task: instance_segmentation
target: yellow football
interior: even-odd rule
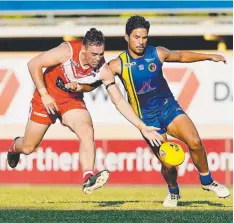
[[[170,165],[177,166],[183,163],[183,162],[185,158],[185,154],[181,146],[175,143],[171,142],[166,142],[162,144],[159,150],[159,155],[161,160],[166,163]]]

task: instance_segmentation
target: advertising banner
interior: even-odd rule
[[[21,124],[26,123],[28,117],[31,98],[33,93],[34,87],[32,80],[27,68],[27,60],[23,59],[1,59],[0,66],[0,124]]]
[[[21,159],[16,169],[10,168],[7,163],[7,151],[12,141],[7,140],[0,140],[0,183],[35,184],[82,184],[82,176],[79,164],[79,141],[71,140],[44,140],[39,148],[29,156],[21,155]],[[147,144],[142,140],[100,140],[96,142],[96,156],[95,171],[100,171],[106,169],[110,171],[110,178],[108,184],[154,184],[156,185],[165,184],[164,180],[161,175],[161,164],[153,154]],[[209,167],[213,177],[220,182],[228,185],[232,184],[233,158],[233,140],[203,140],[207,153]],[[181,184],[199,184],[199,175],[191,160],[187,147],[179,142],[176,142],[181,144],[185,152],[185,162],[178,167],[178,182]]]

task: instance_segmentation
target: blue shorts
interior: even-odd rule
[[[146,125],[160,128],[159,132],[157,133],[163,134],[167,132],[167,128],[170,123],[179,115],[181,114],[185,114],[185,113],[178,103],[174,98],[175,97],[170,97],[166,98],[160,98],[154,99],[154,106],[149,109],[142,109],[142,116],[143,116],[142,120]]]

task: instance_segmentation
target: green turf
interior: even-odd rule
[[[214,193],[204,191],[199,188],[187,187],[181,188],[182,199],[180,200],[179,207],[166,209],[162,206],[162,202],[167,192],[166,188],[156,187],[106,187],[94,192],[92,195],[86,195],[82,193],[80,187],[60,187],[56,186],[34,187],[14,187],[0,187],[0,222],[69,222],[106,222],[110,223],[119,222],[143,222],[176,223],[185,222],[208,223],[210,222],[215,223],[232,222],[232,193],[229,198],[223,199],[218,199]]]

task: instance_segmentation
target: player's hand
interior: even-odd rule
[[[65,87],[68,89],[72,90],[74,92],[81,92],[82,90],[82,89],[81,85],[76,82],[73,82],[65,84]]]
[[[156,127],[150,126],[145,126],[145,127],[141,129],[141,131],[144,137],[148,139],[153,147],[154,145],[159,146],[160,146],[164,140],[162,136],[156,131],[161,129]]]
[[[41,101],[42,100],[44,106],[49,114],[55,114],[56,111],[58,111],[58,108],[56,104],[55,100],[52,96],[47,93],[45,95],[44,93],[41,97]]]
[[[215,62],[224,62],[226,64],[227,63],[226,60],[222,55],[214,54],[213,56],[212,54],[211,60]]]

